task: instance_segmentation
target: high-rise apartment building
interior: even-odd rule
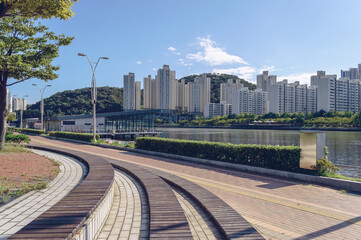
[[[348,111],[357,112],[361,110],[361,85],[360,80],[350,80],[347,76],[346,78],[334,79],[318,79],[317,96],[317,109],[327,111]]]
[[[228,104],[224,101],[219,102],[221,103],[209,103],[205,104],[204,109],[204,117],[207,118],[212,118],[218,116],[226,116],[231,114],[232,112],[232,104]]]
[[[277,80],[277,76],[275,75],[269,75],[268,71],[263,71],[263,73],[259,75],[257,75],[257,87],[258,89],[262,89],[262,91],[268,92],[270,85],[275,84]]]
[[[321,79],[327,78],[328,79],[337,79],[337,75],[336,74],[332,75],[326,75],[326,72],[321,70],[322,71],[317,71],[317,74],[316,75],[312,75],[310,78],[311,86],[317,86],[318,80]]]
[[[176,110],[177,94],[176,92],[177,82],[175,78],[175,71],[170,70],[169,66],[164,64],[163,68],[158,70],[156,78],[156,89],[157,87],[156,96],[156,107],[157,109],[170,110]]]
[[[135,81],[135,110],[141,110],[141,82],[139,81]]]
[[[135,77],[134,73],[129,73],[128,75],[124,75],[123,82],[123,107],[124,111],[130,111],[135,110],[135,104],[136,106],[135,100],[136,102],[135,91]]]
[[[12,98],[12,111],[14,112],[22,109],[25,110],[26,110],[27,106],[27,102],[26,99],[16,98]]]
[[[307,87],[307,84],[300,85],[298,81],[289,84],[286,79],[270,86],[270,91],[268,92],[269,104],[269,112],[276,113],[308,113],[308,112],[312,113],[317,111],[316,103],[317,103],[316,87]],[[322,79],[330,79],[328,78],[319,78]]]
[[[248,87],[244,87],[239,90],[235,88],[232,91],[232,102],[231,100],[232,106],[232,114],[236,114],[247,113],[251,114],[262,115],[268,113],[268,96],[267,92],[260,90],[262,89],[257,89],[254,91],[249,90]]]
[[[152,95],[151,88],[151,75],[148,75],[148,77],[144,77],[143,82],[143,104],[144,104],[143,108],[146,109],[151,109],[151,99]]]
[[[200,77],[196,77],[193,82],[188,82],[189,88],[189,102],[188,111],[191,112],[200,112],[204,113],[204,105],[210,103],[210,95],[211,81],[209,77],[208,78],[206,74],[204,74]]]
[[[8,112],[12,112],[12,99],[11,94],[9,90],[10,89],[6,89],[6,107]]]
[[[345,79],[347,78],[351,80],[361,79],[361,64],[358,64],[358,68],[349,68],[349,70],[341,70],[341,78]]]
[[[231,96],[233,89],[239,90],[245,86],[240,82],[240,79],[232,80],[234,79],[228,79],[226,83],[221,83],[220,86],[220,101],[224,101],[228,103],[231,103],[232,99],[232,96]]]

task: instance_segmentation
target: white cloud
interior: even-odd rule
[[[272,65],[272,66],[263,65],[262,67],[258,69],[258,74],[260,74],[264,71],[269,71],[269,72],[278,70],[280,69],[276,69],[275,66]]]
[[[203,50],[196,53],[193,53],[187,54],[187,59],[194,60],[198,62],[204,62],[213,66],[238,63],[248,65],[248,63],[240,57],[235,55],[231,55],[229,54],[223,49],[216,46],[216,42],[212,41],[209,36],[206,38],[198,38],[198,44],[202,49]]]
[[[171,46],[167,49],[170,51],[174,53],[175,54],[180,55],[180,53],[176,51],[176,48],[172,46]]]
[[[135,62],[138,64],[142,64],[142,62],[140,61]]]
[[[158,69],[154,68],[151,70],[155,71]]]
[[[184,66],[192,66],[193,64],[194,63],[186,62],[184,59],[180,58],[178,60],[179,64],[183,65]]]
[[[291,83],[296,82],[294,81],[299,81],[301,85],[302,84],[309,84],[310,82],[310,76],[315,74],[313,73],[299,73],[297,74],[292,74],[284,76],[277,76],[278,81],[280,81],[284,79],[288,79],[288,82]]]
[[[241,78],[245,79],[249,81],[255,81],[252,79],[256,71],[256,69],[252,67],[248,66],[241,66],[243,67],[224,69],[213,69],[212,71],[213,73],[230,74],[239,76]]]

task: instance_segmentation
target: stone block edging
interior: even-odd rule
[[[239,164],[223,162],[213,160],[190,157],[178,155],[159,152],[144,150],[122,147],[102,144],[90,143],[74,140],[70,140],[72,141],[107,148],[122,150],[144,154],[153,156],[157,156],[180,160],[197,163],[208,164],[208,165],[235,169],[252,173],[265,174],[273,176],[286,178],[296,180],[303,181],[308,183],[331,187],[348,191],[361,193],[361,182],[354,181],[341,179],[338,179],[320,176],[316,176],[303,174],[284,171],[264,168],[250,166]],[[69,140],[67,139],[60,139],[63,140]]]

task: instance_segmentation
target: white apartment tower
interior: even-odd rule
[[[232,93],[233,89],[239,90],[245,86],[240,82],[240,79],[236,79],[234,83],[233,79],[228,79],[226,83],[221,83],[220,86],[220,101],[224,101],[228,103],[231,103],[232,99]]]
[[[196,77],[193,82],[188,82],[189,88],[189,112],[200,112],[204,113],[204,109],[205,105],[206,104],[210,103],[210,95],[211,81],[209,77],[208,78],[206,74],[204,74],[200,77]]]
[[[263,73],[259,75],[257,75],[257,87],[258,89],[262,89],[262,91],[268,92],[270,85],[275,84],[277,80],[277,76],[275,75],[269,75],[268,71],[263,71]]]
[[[135,84],[135,110],[141,110],[141,83],[140,81],[136,81]]]
[[[176,108],[177,96],[176,89],[176,85],[177,83],[175,77],[175,71],[171,71],[168,65],[164,65],[162,69],[159,69],[156,78],[156,89],[157,87],[156,95],[156,107],[157,109],[170,110],[175,110]]]
[[[321,70],[319,72],[318,70],[316,75],[312,75],[310,78],[311,86],[317,86],[318,80],[321,79],[327,78],[328,79],[335,79],[333,80],[337,79],[337,75],[336,74],[332,75],[326,75],[326,72]]]
[[[251,114],[262,115],[268,113],[268,93],[259,89],[254,90],[256,91],[251,91],[247,88],[249,87],[245,87],[238,90],[234,88],[232,91],[232,114],[236,114],[247,113]]]
[[[10,89],[6,89],[6,107],[8,112],[12,112],[12,99],[11,94],[9,90]]]
[[[12,111],[14,112],[22,109],[25,110],[26,110],[27,104],[26,99],[16,98],[12,98]]]
[[[143,80],[143,94],[144,92],[143,101],[144,105],[143,108],[146,109],[151,109],[151,98],[152,94],[151,89],[151,75],[148,75],[148,77],[144,77]]]
[[[129,73],[128,75],[124,75],[123,84],[123,110],[126,111],[130,111],[135,110],[135,103],[136,99],[135,92],[135,77],[134,73]]]
[[[218,116],[226,116],[231,114],[232,112],[232,105],[230,104],[228,104],[224,101],[219,102],[221,103],[209,103],[205,104],[204,109],[204,117],[207,118],[212,118]]]
[[[361,84],[360,80],[350,80],[347,76],[346,78],[336,79],[326,79],[328,78],[318,80],[317,95],[317,109],[327,111],[348,111],[357,112],[361,110]]]

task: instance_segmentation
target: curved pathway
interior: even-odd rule
[[[112,208],[104,226],[98,238],[99,239],[145,239],[149,231],[148,226],[145,222],[149,220],[149,212],[145,193],[141,187],[132,177],[125,173],[115,169],[115,180],[117,185],[114,196]]]
[[[74,149],[121,161],[129,162],[174,174],[187,179],[207,189],[222,199],[242,215],[268,239],[361,239],[361,196],[348,194],[332,189],[289,180],[212,167],[199,164],[182,162],[160,157],[150,156],[124,151],[104,148],[99,152],[99,147],[47,139],[40,137],[32,137],[33,141],[55,146],[64,149]]]
[[[43,213],[65,196],[80,182],[84,174],[83,168],[86,167],[81,163],[73,158],[53,153],[37,150],[33,150],[33,152],[57,160],[61,164],[59,167],[61,171],[54,180],[50,182],[48,188],[38,191],[30,192],[8,203],[0,208],[0,240],[6,239],[18,231]]]

